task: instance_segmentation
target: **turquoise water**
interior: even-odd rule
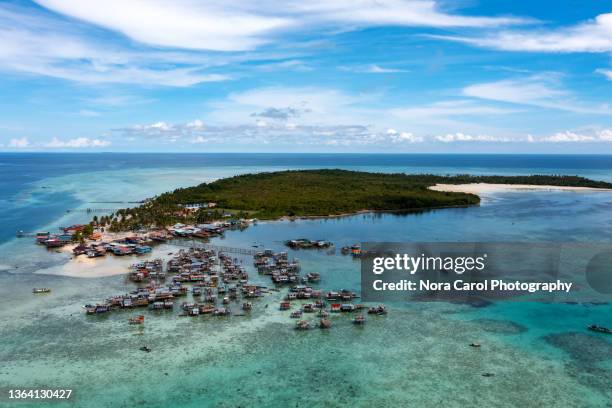
[[[0,273],[0,388],[73,388],[74,396],[70,402],[52,402],[56,406],[97,407],[185,407],[318,406],[324,407],[476,406],[608,407],[612,402],[612,338],[585,332],[585,325],[593,322],[612,327],[612,306],[501,302],[483,307],[444,303],[416,303],[393,305],[388,316],[369,318],[365,327],[354,327],[347,316],[334,316],[333,329],[295,332],[291,318],[276,308],[283,293],[273,293],[255,303],[251,316],[185,318],[169,312],[148,312],[145,327],[130,327],[125,322],[130,312],[86,317],[80,306],[133,288],[122,275],[88,280],[36,273],[66,259],[23,240],[10,240],[0,246],[3,269]],[[338,247],[360,241],[543,241],[612,242],[612,193],[513,192],[486,195],[480,207],[438,210],[405,215],[371,214],[340,218],[260,223],[243,231],[231,231],[214,243],[247,248],[256,245],[279,250],[286,238],[305,237],[332,240]],[[138,200],[177,185],[186,185],[234,173],[275,167],[244,166],[214,167],[194,171],[194,167],[131,169],[127,178],[125,169],[91,171],[86,174],[66,174],[36,180],[18,194],[25,198],[43,184],[78,207],[94,201]],[[321,287],[359,289],[359,263],[350,258],[325,251],[294,251],[305,271],[321,272]],[[38,225],[56,226],[82,219],[86,214],[75,212],[52,217]],[[34,296],[29,293],[34,286],[53,287],[51,295]],[[41,406],[45,403],[11,403],[4,398],[0,406]],[[144,354],[137,349],[145,343],[154,350]],[[479,350],[467,346],[472,341],[483,345]],[[495,377],[482,377],[483,372],[495,373]]]

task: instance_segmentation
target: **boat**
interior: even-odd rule
[[[306,330],[310,329],[310,324],[309,322],[304,320],[301,320],[296,323],[296,329],[299,330]]]
[[[139,350],[142,351],[146,352],[148,353],[152,351],[148,346],[142,346],[144,347],[140,347]]]
[[[248,302],[244,302],[246,303],[243,303],[242,308],[243,310],[248,311],[252,310],[252,303]]]
[[[369,308],[368,310],[368,314],[372,314],[383,315],[387,313],[386,307],[382,304],[379,305],[374,307]]]
[[[300,318],[302,315],[302,311],[300,310],[295,310],[297,311],[293,311],[290,316],[292,318]]]
[[[482,346],[478,343],[470,343],[469,346],[472,347],[476,348],[480,348]]]
[[[357,325],[361,325],[365,323],[365,316],[363,315],[358,315],[353,319],[353,323]]]
[[[47,293],[51,292],[51,289],[47,288],[34,288],[32,291],[33,294],[38,294]]]
[[[289,310],[291,307],[291,303],[287,301],[284,301],[280,303],[280,310]]]
[[[129,324],[135,325],[142,324],[144,323],[145,317],[144,315],[137,315],[139,316],[135,316],[128,319]]]
[[[612,329],[594,324],[590,324],[592,325],[587,326],[588,330],[594,331],[596,332],[608,334],[612,334]]]
[[[330,328],[332,324],[332,321],[328,319],[324,318],[322,318],[321,320],[320,318],[319,326],[320,328],[325,329]]]
[[[305,313],[311,313],[315,312],[315,308],[314,308],[313,304],[304,304],[302,307],[302,311]]]
[[[213,313],[216,316],[226,316],[230,314],[230,310],[227,308],[222,307],[215,309]]]
[[[200,307],[200,313],[205,314],[210,314],[214,312],[215,312],[216,309],[214,305],[203,305],[201,306]]]

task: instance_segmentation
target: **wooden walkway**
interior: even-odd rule
[[[217,252],[230,253],[249,255],[253,256],[254,255],[261,251],[261,250],[249,248],[244,248],[225,246],[221,246],[209,244],[204,243],[193,240],[189,241],[185,240],[180,241],[176,240],[173,240],[168,242],[171,245],[175,245],[185,247],[189,247],[206,249],[213,250]]]

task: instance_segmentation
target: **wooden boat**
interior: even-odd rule
[[[349,303],[347,304],[341,304],[340,309],[341,312],[352,312],[357,309],[356,308],[355,305]]]
[[[143,324],[145,320],[145,316],[143,315],[137,315],[139,316],[135,316],[128,319],[129,324],[134,325]]]
[[[244,302],[246,303],[243,303],[242,308],[243,310],[248,311],[252,310],[252,303],[248,302]]]
[[[201,305],[200,308],[200,313],[205,314],[210,314],[214,312],[215,312],[216,309],[214,305]]]
[[[297,311],[293,311],[290,316],[292,318],[300,318],[302,315],[302,311],[300,310],[295,310]]]
[[[587,326],[588,330],[594,331],[596,332],[608,334],[612,334],[612,329],[594,324],[590,324],[592,325]]]
[[[322,318],[321,320],[320,318],[319,326],[320,328],[325,329],[330,328],[332,325],[332,321],[328,319],[324,318]]]
[[[287,301],[284,301],[280,303],[280,310],[289,310],[291,307],[291,303]]]
[[[357,325],[361,325],[365,323],[365,316],[363,315],[358,315],[353,319],[353,323]]]
[[[383,315],[387,313],[386,307],[384,305],[380,304],[380,305],[373,307],[369,308],[368,310],[368,314],[372,314]]]
[[[225,308],[221,307],[214,310],[213,314],[216,316],[225,316],[230,315],[230,311],[229,308]]]
[[[304,313],[311,313],[315,312],[315,309],[313,305],[311,304],[306,304],[304,305],[303,305],[302,309]]]
[[[50,293],[51,291],[51,289],[47,288],[34,288],[32,291],[33,294],[35,294]]]

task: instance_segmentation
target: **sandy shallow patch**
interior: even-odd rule
[[[468,184],[439,184],[429,187],[431,190],[447,192],[459,192],[477,194],[482,194],[507,191],[527,190],[538,191],[558,191],[581,192],[612,192],[612,189],[605,189],[585,187],[554,186],[548,185],[535,185],[513,184],[472,183]]]
[[[143,255],[137,255],[115,256],[109,254],[103,257],[89,258],[85,255],[73,256],[64,264],[43,269],[38,270],[36,274],[45,274],[84,278],[97,278],[125,274],[129,272],[129,267],[133,264],[143,260],[150,260],[160,258],[167,262],[172,256],[170,253],[178,252],[178,248],[167,245],[161,245],[153,248],[151,253]]]

